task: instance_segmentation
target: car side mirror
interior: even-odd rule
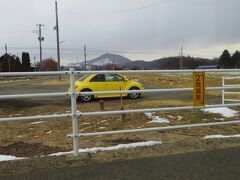
[[[125,76],[123,80],[125,82],[127,82],[128,80]]]

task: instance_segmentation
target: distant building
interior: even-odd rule
[[[74,69],[79,71],[83,69],[79,66],[64,66],[63,69],[63,71],[68,71],[72,68],[74,68]]]
[[[218,65],[202,65],[200,66],[199,66],[195,69],[220,69],[220,66]]]

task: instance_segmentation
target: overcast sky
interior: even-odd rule
[[[83,61],[83,47],[86,42],[87,48],[87,54],[88,60],[106,52],[114,53],[123,55],[133,60],[153,60],[161,57],[178,55],[180,47],[183,46],[184,55],[188,55],[206,57],[218,57],[225,48],[229,49],[231,53],[240,48],[240,13],[239,9],[240,5],[240,0],[58,0],[59,14],[60,41],[64,41],[61,45],[61,56],[63,65],[72,62],[76,62]],[[51,57],[56,58],[56,32],[52,29],[55,25],[55,13],[54,0],[0,0],[0,18],[1,22],[0,35],[0,54],[5,53],[4,44],[7,43],[9,53],[20,55],[22,51],[28,51],[33,59],[34,55],[38,61],[39,57],[39,43],[37,39],[37,34],[32,31],[37,30],[36,24],[40,23],[45,25],[42,31],[44,37],[43,48],[43,58]]]

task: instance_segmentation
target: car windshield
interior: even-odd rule
[[[89,78],[90,74],[86,74],[84,75],[78,79],[80,80],[78,81],[84,81],[88,76]]]

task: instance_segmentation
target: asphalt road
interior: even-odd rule
[[[4,179],[52,179],[67,179],[71,180],[78,179],[84,180],[85,179],[101,180],[116,179],[135,179],[139,180],[143,179],[180,180],[240,180],[240,147],[236,148],[233,148],[203,152],[199,152],[176,155],[172,155],[156,158],[142,159],[107,163],[97,164],[89,166],[70,168],[59,169],[51,170],[47,169],[37,172],[32,172],[26,175],[11,177],[1,177]]]
[[[42,83],[47,81],[56,79],[55,75],[54,77],[45,76],[40,78],[35,79],[31,79],[28,81],[11,81],[8,83],[2,83],[0,86],[0,95],[14,94],[41,93],[66,92],[70,86],[66,84],[52,85],[42,85]],[[192,97],[192,92],[187,91],[189,92],[179,92],[149,93],[145,93],[143,97],[139,100],[141,101],[146,99],[148,100],[152,99],[165,100],[167,99],[172,100],[182,100],[191,99]],[[26,99],[17,99],[18,103],[21,104],[30,103],[35,103],[36,101],[41,104],[43,103],[54,104],[52,105],[59,104],[65,104],[69,99],[69,97],[59,96],[61,97],[53,97],[29,98],[25,100]],[[209,103],[213,102],[214,103],[219,102],[221,99],[218,97],[213,96],[212,98],[211,96],[211,102],[207,102]],[[153,85],[151,86],[144,86],[146,90],[147,89],[153,89],[160,88],[162,87],[157,87]],[[109,101],[114,101],[114,98],[112,99],[107,98],[104,100]],[[0,103],[4,103],[9,101],[8,100],[4,100],[3,102],[1,99]],[[133,100],[129,99],[125,99],[126,102],[130,101],[131,102]],[[117,101],[119,101],[119,98],[116,98]],[[97,98],[96,101],[98,100]]]
[[[66,92],[69,87],[67,84],[53,85],[44,85],[40,84],[50,79],[52,78],[50,77],[42,77],[42,78],[30,80],[28,81],[15,81],[7,83],[4,83],[0,85],[0,95],[20,94],[35,93],[45,93],[62,92]],[[192,96],[191,92],[180,92],[176,93],[172,92],[166,92],[164,93],[145,93],[142,99],[162,99],[166,100],[166,98],[169,99],[178,99],[180,100],[192,98]],[[40,103],[46,103],[50,104],[59,103],[64,104],[68,99],[69,101],[69,97],[59,96],[61,97],[52,97],[54,98],[48,97],[35,98],[21,99],[17,99],[17,100],[20,104],[29,103],[39,102]],[[115,100],[119,101],[119,98],[107,98],[104,100],[109,101],[113,101]],[[146,89],[151,89],[158,88],[160,87],[149,86],[145,86]],[[2,103],[8,102],[8,100],[3,100],[5,101],[0,101]],[[131,99],[125,99],[126,102],[131,101]]]

